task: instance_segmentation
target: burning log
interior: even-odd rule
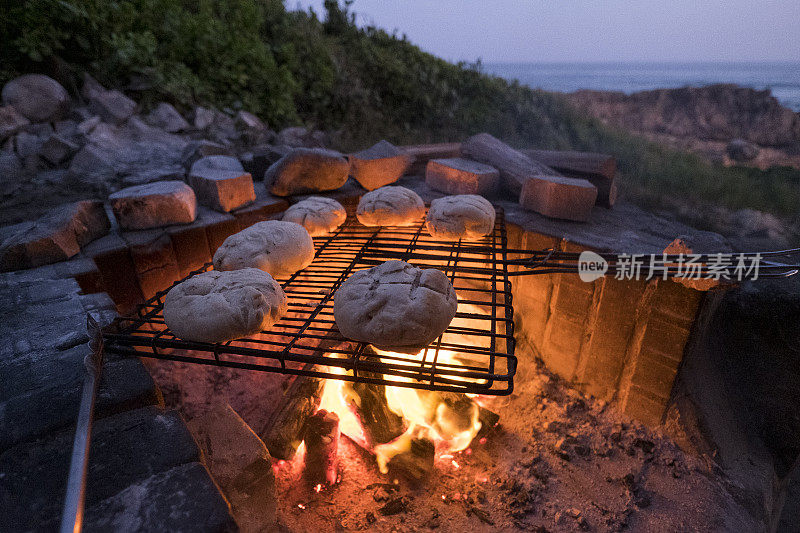
[[[382,385],[363,383],[347,383],[344,388],[350,408],[357,416],[364,430],[367,446],[372,447],[392,441],[404,433],[406,426],[402,418],[390,409],[386,393],[386,387]]]
[[[312,485],[331,485],[336,483],[338,472],[338,450],[340,433],[339,426],[339,417],[334,413],[321,409],[313,415],[307,421],[304,441],[306,445],[305,466],[305,476]]]
[[[275,407],[272,417],[260,434],[272,457],[285,460],[289,460],[293,458],[300,444],[303,440],[307,421],[317,410],[321,402],[324,380],[307,376],[298,376],[286,390],[283,402]]]
[[[434,467],[435,445],[429,436],[426,428],[418,426],[412,430],[405,433],[394,441],[376,446],[375,451],[380,471],[394,476],[401,477],[413,485],[417,486],[428,480]]]

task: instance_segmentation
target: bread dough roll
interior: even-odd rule
[[[386,186],[364,194],[357,207],[357,218],[364,226],[412,226],[425,215],[425,206],[423,200],[414,191],[400,186]]]
[[[337,201],[330,198],[313,196],[301,201],[289,207],[283,216],[283,221],[293,222],[302,225],[312,237],[323,236],[335,230],[345,222],[347,215],[344,207]]]
[[[437,239],[452,241],[456,241],[460,239],[469,240],[478,240],[493,232],[496,213],[491,203],[480,195],[453,195],[433,200],[427,214],[426,227],[431,236]]]
[[[246,268],[229,272],[211,271],[196,275],[173,287],[165,297],[163,315],[167,325],[176,337],[191,341],[217,343],[252,335],[274,324],[287,312],[287,298],[282,288],[269,274],[254,268]]]
[[[356,272],[343,283],[334,295],[334,317],[340,332],[346,338],[371,344],[382,349],[415,354],[444,332],[456,314],[457,306],[457,296],[450,281],[444,273],[435,269],[421,269],[403,261],[391,260],[370,269]]]
[[[227,238],[214,254],[213,261],[215,270],[227,271],[251,267],[261,269],[276,278],[289,276],[309,265],[313,260],[315,252],[312,239],[304,227],[294,222],[270,220],[257,223]]]

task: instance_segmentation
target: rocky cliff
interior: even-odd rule
[[[762,146],[783,147],[800,144],[800,114],[782,106],[771,94],[769,90],[759,91],[734,85],[720,84],[703,87],[691,87],[645,91],[628,95],[621,92],[579,91],[566,96],[575,105],[606,123],[631,131],[710,141],[728,141],[734,138],[741,138]]]

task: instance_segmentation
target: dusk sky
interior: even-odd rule
[[[359,25],[374,24],[390,31],[395,29],[425,50],[452,61],[481,59],[485,62],[636,61],[800,61],[800,0],[532,0],[356,0],[353,6]],[[287,8],[312,6],[319,15],[323,13],[322,0],[286,0]]]

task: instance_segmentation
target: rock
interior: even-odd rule
[[[213,533],[238,530],[237,525],[230,513],[227,504],[202,464],[193,462],[153,475],[98,503],[87,510],[84,522],[84,531],[91,532],[116,531],[193,531]]]
[[[269,130],[266,124],[253,114],[246,111],[239,111],[235,118],[235,124],[240,133],[243,140],[250,144],[255,144],[261,142],[268,142],[272,136],[274,138],[274,133]]]
[[[291,148],[284,146],[261,145],[255,147],[249,152],[245,153],[240,156],[240,161],[246,171],[250,173],[254,180],[263,180],[266,171],[271,165],[279,160],[291,150]]]
[[[722,141],[726,142],[733,138],[740,138],[762,146],[784,146],[793,144],[800,140],[800,115],[781,105],[777,99],[771,95],[770,89],[759,90],[727,84],[717,84],[701,87],[688,87],[647,91],[630,94],[584,90],[566,95],[567,99],[581,110],[609,124],[631,131],[668,135],[672,137]]]
[[[544,215],[549,217],[575,221],[588,221],[597,196],[597,189],[588,180],[553,176],[531,178],[524,182],[520,196],[520,205],[524,208]]]
[[[67,91],[55,80],[47,76],[39,74],[26,74],[10,81],[2,88],[2,100],[4,105],[14,107],[16,111],[32,122],[53,122],[66,116],[69,108],[70,100]]]
[[[754,144],[742,139],[733,139],[728,144],[726,148],[726,153],[730,159],[736,162],[746,162],[755,159],[759,153],[759,148]]]
[[[81,95],[83,99],[89,101],[108,90],[88,73],[84,72],[83,77],[83,85],[81,91]]]
[[[278,133],[276,140],[276,145],[283,145],[295,148],[299,147],[312,148],[323,148],[329,144],[327,136],[323,131],[310,131],[303,127],[290,127],[282,130]]]
[[[146,407],[96,420],[92,431],[91,458],[88,464],[86,499],[86,507],[90,508],[157,473],[168,471],[174,467],[200,461],[200,452],[177,412],[165,412],[157,407]],[[35,443],[23,443],[8,450],[0,456],[0,468],[2,488],[14,495],[13,503],[3,510],[5,515],[22,530],[29,530],[49,521],[58,519],[62,508],[74,432],[69,430]]]
[[[131,117],[136,110],[137,104],[118,90],[109,90],[107,91],[93,93],[89,101],[90,110],[101,117],[103,121],[116,125],[120,125]]]
[[[190,173],[189,182],[197,194],[198,200],[201,204],[222,212],[228,212],[253,202],[256,198],[253,182],[251,175],[243,170],[238,171],[226,169],[201,169]],[[224,156],[211,156],[215,157],[226,157]],[[238,160],[233,160],[238,164]]]
[[[59,121],[54,124],[54,129],[55,133],[62,135],[66,138],[70,138],[78,133],[77,127],[79,123],[74,120],[70,119]]]
[[[108,233],[110,225],[101,201],[84,200],[59,207],[35,221],[22,223],[15,234],[4,240],[0,246],[0,270],[5,271],[29,268],[65,260],[77,254],[82,246]]]
[[[123,187],[128,187],[161,181],[176,180],[183,181],[185,177],[185,172],[182,166],[171,166],[163,168],[141,170],[129,175],[122,177],[122,183]]]
[[[348,178],[349,164],[341,154],[335,151],[318,148],[295,148],[280,160],[269,167],[264,177],[265,185],[272,194],[279,196],[334,190],[344,185]]]
[[[217,155],[233,156],[229,148],[221,144],[212,142],[207,140],[192,141],[185,147],[181,155],[181,160],[183,165],[186,169],[190,169],[197,160],[203,157]]]
[[[0,141],[12,136],[18,132],[22,126],[29,124],[29,120],[16,111],[14,107],[9,106],[0,107]]]
[[[31,156],[37,155],[44,143],[44,139],[36,135],[22,131],[17,134],[14,138],[14,143],[15,151],[21,159],[25,159]]]
[[[387,141],[382,140],[371,147],[348,157],[351,166],[350,174],[361,186],[370,191],[395,182],[404,174],[414,160],[411,156]]]
[[[192,127],[173,106],[167,103],[162,102],[148,114],[146,121],[153,126],[161,129],[170,133],[175,133],[188,130]]]
[[[425,175],[427,184],[433,189],[450,194],[473,194],[486,196],[494,194],[497,190],[499,182],[499,171],[492,166],[461,158],[451,158],[449,159],[433,159],[428,162]]]
[[[192,124],[195,129],[200,130],[206,130],[213,124],[215,116],[214,115],[214,111],[203,107],[198,106],[194,110],[192,116]]]
[[[68,176],[72,179],[81,183],[95,184],[100,190],[105,190],[107,184],[115,175],[114,163],[109,153],[96,145],[88,144],[78,151],[72,160],[68,169]]]
[[[53,134],[48,139],[41,147],[38,154],[44,159],[54,165],[57,165],[67,159],[79,149],[78,145],[70,141],[58,134]]]
[[[82,135],[86,136],[90,135],[95,128],[101,123],[101,119],[98,115],[94,115],[82,121],[78,124],[77,128],[77,132]]]
[[[212,155],[199,158],[191,167],[190,174],[192,174],[209,170],[228,170],[236,172],[243,172],[244,170],[242,165],[239,160],[234,157],[225,155]]]
[[[271,462],[271,457],[264,443],[228,404],[216,405],[211,411],[191,420],[189,426],[204,453],[207,465],[214,479],[232,505],[237,522],[244,530],[253,531],[274,527],[277,519],[277,505],[275,489],[275,478]]]
[[[145,229],[174,224],[184,224],[193,222],[196,216],[197,204],[195,193],[188,185],[179,181],[161,181],[123,189],[109,196],[109,201],[116,218],[123,229]]]
[[[106,194],[118,184],[113,176],[133,175],[143,171],[174,167],[180,165],[182,152],[188,144],[182,138],[152,127],[134,115],[124,125],[117,127],[101,121],[87,137],[87,144],[76,155],[70,166],[70,177],[80,184],[94,187],[100,194]]]
[[[19,179],[22,173],[22,165],[18,157],[13,152],[5,151],[0,151],[0,196],[13,194],[17,190],[20,185]]]

